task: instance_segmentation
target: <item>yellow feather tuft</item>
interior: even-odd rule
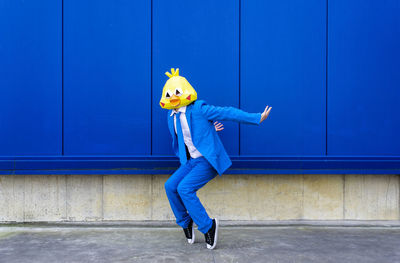
[[[171,68],[171,73],[167,72],[164,73],[170,78],[174,77],[175,76],[179,76],[179,68],[173,69],[175,68]]]

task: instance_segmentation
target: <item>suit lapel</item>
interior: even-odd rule
[[[185,113],[187,120],[189,128],[191,134],[193,134],[192,131],[191,127],[191,123],[192,111],[193,103],[189,105],[186,108],[186,113]]]

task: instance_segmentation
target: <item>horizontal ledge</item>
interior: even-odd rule
[[[145,157],[107,157],[103,156],[99,157],[95,156],[91,157],[78,157],[28,157],[0,158],[0,174],[114,174],[170,174],[174,172],[179,165],[177,158],[169,156]],[[351,173],[360,174],[400,174],[400,157],[328,157],[278,157],[232,157],[232,166],[224,174],[347,174]]]
[[[77,229],[98,228],[105,230],[112,228],[152,228],[156,227],[165,228],[179,228],[174,220],[136,220],[126,221],[122,220],[118,221],[108,220],[102,221],[34,221],[23,222],[7,221],[0,221],[0,229],[16,231],[39,231],[54,229],[54,230],[69,229]],[[318,227],[324,227],[377,228],[400,228],[400,220],[344,220],[340,219],[320,220],[298,219],[294,219],[292,220],[220,220],[220,226],[229,227],[297,227],[301,226]]]
[[[142,160],[146,161],[157,160],[177,160],[177,157],[168,155],[35,155],[13,156],[0,156],[0,161],[15,160]],[[250,155],[243,155],[239,156],[235,155],[229,157],[233,160],[300,160],[298,159],[307,160],[353,160],[357,159],[368,160],[400,160],[400,156],[388,155],[330,155],[326,156],[316,155],[293,155],[289,156],[285,155],[280,156],[278,155],[265,155],[261,156],[257,155],[254,156]]]
[[[0,175],[134,175],[153,174],[157,175],[166,174],[172,174],[176,169],[173,169],[102,169],[96,169],[80,170],[82,169],[66,170],[61,169],[53,170],[43,170],[39,169],[35,170],[0,170]],[[228,169],[223,175],[234,174],[245,174],[249,175],[262,174],[400,174],[400,169],[267,169]]]

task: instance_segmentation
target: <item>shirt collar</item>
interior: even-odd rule
[[[172,116],[177,113],[180,112],[185,113],[186,111],[186,106],[182,106],[182,107],[177,108],[179,109],[173,109],[170,115],[171,116]]]

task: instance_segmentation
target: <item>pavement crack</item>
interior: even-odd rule
[[[216,263],[215,258],[215,252],[213,251],[212,250],[213,262]]]

